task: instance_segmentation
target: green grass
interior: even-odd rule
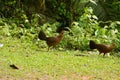
[[[35,45],[31,42],[28,43],[24,41],[20,41],[19,39],[15,39],[6,37],[6,38],[1,37],[0,43],[2,43],[5,45],[1,48],[0,49],[0,80],[120,80],[120,59],[112,56],[103,58],[104,57],[97,55],[99,54],[86,54],[89,53],[86,51],[83,52],[79,51],[71,51],[65,50],[67,51],[49,50],[51,51],[47,52],[47,48],[45,49],[40,48]],[[11,64],[15,64],[15,65],[20,68],[18,70],[12,69],[9,65]],[[75,56],[75,54],[85,54],[89,55],[87,56]]]

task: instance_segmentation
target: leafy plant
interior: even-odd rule
[[[118,29],[115,27],[119,26],[117,24],[117,22],[111,22],[110,25],[105,25],[107,26],[103,27],[100,26],[98,20],[97,22],[98,18],[93,14],[93,11],[91,7],[86,7],[85,9],[85,13],[80,17],[79,22],[73,22],[71,28],[67,28],[69,29],[69,33],[65,34],[62,43],[64,43],[65,46],[64,47],[68,49],[83,50],[89,50],[89,45],[88,47],[89,41],[90,39],[91,41],[91,39],[96,41],[98,43],[102,43],[109,44],[116,43],[117,47],[116,46],[116,51],[120,49],[118,48],[119,44],[119,36]]]

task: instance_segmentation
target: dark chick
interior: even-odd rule
[[[89,45],[90,49],[97,49],[99,52],[99,54],[104,53],[103,57],[104,56],[106,56],[104,55],[110,52],[115,48],[115,44],[108,45],[102,44],[98,44],[96,43],[92,40],[91,39]]]
[[[49,48],[52,47],[53,47],[60,43],[61,40],[63,36],[64,30],[62,30],[58,36],[54,37],[46,37],[46,34],[42,31],[39,32],[38,37],[40,39],[46,41],[46,42],[48,46],[48,50],[49,52]]]

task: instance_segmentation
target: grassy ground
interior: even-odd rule
[[[18,40],[20,39],[6,38],[1,37],[0,39],[0,43],[3,43],[4,45],[4,46],[0,48],[0,80],[120,80],[120,59],[112,56],[103,58],[104,57],[97,55],[99,54],[86,54],[88,53],[87,51],[83,52],[77,51],[60,51],[54,50],[56,51],[49,50],[51,51],[47,52],[47,49],[43,49],[39,48],[35,45],[25,42]],[[12,64],[13,64],[19,68],[20,69],[14,69],[9,66]],[[88,56],[75,56],[75,54],[85,54]]]

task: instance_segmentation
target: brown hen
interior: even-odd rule
[[[52,47],[56,46],[58,43],[59,45],[59,43],[61,40],[63,36],[64,31],[63,29],[57,37],[46,37],[46,34],[41,30],[38,35],[38,38],[42,40],[46,41],[46,42],[48,46],[48,50],[49,52],[49,48]]]
[[[110,52],[115,48],[115,44],[108,45],[102,44],[98,44],[96,43],[92,40],[91,39],[89,45],[90,49],[97,49],[99,52],[99,54],[104,53],[103,57],[104,56],[106,56],[104,55]]]

